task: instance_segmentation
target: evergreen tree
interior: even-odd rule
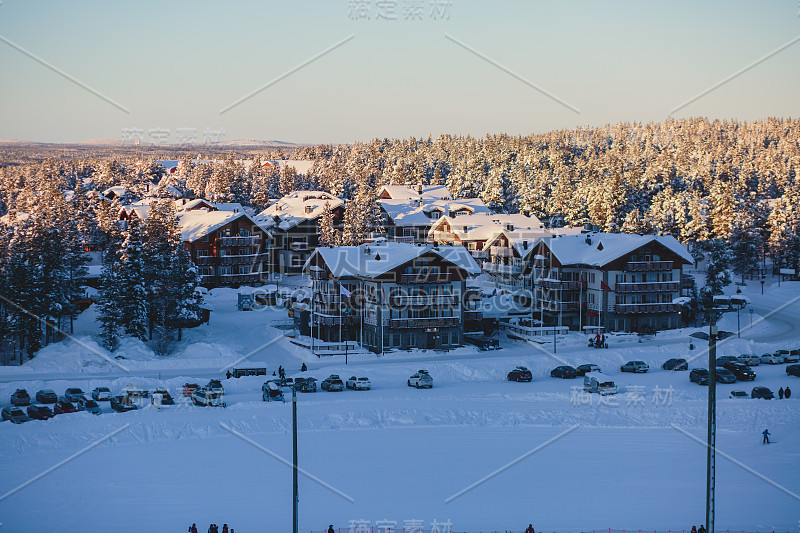
[[[102,327],[100,335],[103,346],[110,351],[114,351],[119,346],[120,332],[122,322],[121,311],[119,305],[121,295],[116,274],[117,262],[116,254],[110,253],[104,262],[97,305],[97,319]]]
[[[336,231],[334,227],[334,213],[330,206],[330,202],[326,202],[319,220],[318,227],[319,243],[322,245],[331,245],[336,243]]]
[[[121,257],[116,278],[116,284],[120,297],[117,304],[121,323],[124,328],[125,333],[145,341],[147,340],[148,313],[147,304],[147,294],[145,286],[145,271],[142,247],[141,231],[138,223],[133,223],[128,229],[121,251]]]

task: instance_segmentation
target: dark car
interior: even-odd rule
[[[79,412],[75,405],[68,401],[64,400],[60,400],[55,403],[53,411],[55,415],[61,414],[72,413]]]
[[[27,408],[27,413],[30,419],[42,420],[46,420],[55,416],[53,412],[49,407],[41,405],[32,405]]]
[[[715,367],[715,378],[716,382],[725,384],[736,383],[736,376],[732,372],[728,370],[723,367]]]
[[[722,366],[724,363],[729,362],[739,362],[738,358],[734,356],[722,356],[715,359],[718,366]]]
[[[690,382],[695,382],[701,385],[708,385],[709,381],[709,377],[708,370],[703,368],[697,368],[691,370],[689,374],[689,378]]]
[[[102,414],[102,410],[96,400],[83,398],[85,399],[79,401],[75,403],[79,410],[83,411],[84,410],[96,415]]]
[[[219,379],[211,379],[205,387],[205,389],[209,390],[213,392],[224,394],[224,387]]]
[[[321,388],[330,392],[339,391],[344,391],[344,384],[338,375],[331,375],[321,382]]]
[[[165,388],[156,388],[153,394],[161,394],[162,398],[161,405],[175,405],[175,401],[170,394]]]
[[[27,422],[29,418],[19,407],[15,406],[10,406],[2,409],[2,420],[9,420],[12,422],[17,424]]]
[[[769,388],[760,386],[758,387],[754,387],[751,392],[751,398],[774,399],[774,394]]]
[[[41,389],[36,394],[36,401],[40,403],[46,404],[55,403],[58,401],[58,397],[54,391],[50,389]]]
[[[523,366],[519,366],[508,373],[507,378],[508,381],[525,382],[532,382],[532,374],[530,370]]]
[[[583,376],[587,373],[594,372],[602,372],[600,367],[595,364],[583,364],[575,368],[578,376]]]
[[[131,399],[126,396],[119,395],[111,398],[110,403],[112,409],[119,412],[125,412],[135,410],[139,408]]]
[[[76,401],[84,396],[84,392],[79,388],[67,388],[65,391],[64,397],[66,401],[71,402]]]
[[[642,361],[628,361],[620,367],[620,372],[645,373],[649,370],[649,365]]]
[[[317,391],[316,378],[309,377],[307,378],[296,378],[294,382],[295,389],[301,392],[307,392],[309,393]]]
[[[787,375],[791,375],[800,377],[800,364],[792,364],[794,365],[789,365],[785,368],[786,372]]]
[[[736,363],[728,362],[723,365],[725,369],[733,373],[737,380],[742,381],[753,381],[756,377],[756,373],[748,366],[741,363]]]
[[[11,401],[12,405],[17,406],[25,406],[30,405],[31,399],[28,393],[25,389],[17,389],[11,396]]]
[[[551,377],[556,377],[564,379],[571,379],[577,377],[577,372],[575,368],[571,366],[567,365],[559,366],[550,372]]]
[[[672,358],[665,361],[662,365],[662,369],[666,370],[675,371],[679,371],[688,370],[688,364],[686,360],[681,358]]]

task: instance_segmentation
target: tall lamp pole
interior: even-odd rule
[[[709,330],[709,371],[708,394],[708,424],[707,447],[707,480],[706,503],[706,532],[714,533],[715,493],[715,444],[716,422],[716,386],[715,373],[716,363],[716,341],[718,333],[718,328],[716,324],[716,316],[713,315]]]
[[[298,533],[298,503],[299,499],[298,492],[298,461],[297,426],[297,405],[296,386],[293,384],[285,386],[283,388],[290,388],[292,393],[292,415],[293,449],[293,533]]]

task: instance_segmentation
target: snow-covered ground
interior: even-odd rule
[[[705,501],[706,388],[688,382],[688,372],[666,372],[659,367],[668,357],[694,358],[689,367],[706,366],[703,343],[689,350],[689,329],[662,333],[641,343],[632,335],[611,336],[609,350],[589,349],[581,335],[560,339],[557,348],[504,340],[498,352],[480,352],[470,346],[446,353],[427,351],[355,356],[315,358],[269,325],[286,317],[284,311],[237,312],[235,291],[214,289],[208,299],[214,309],[209,325],[187,331],[174,356],[156,357],[143,344],[127,340],[110,361],[100,355],[91,308],[76,321],[76,339],[47,347],[22,368],[0,368],[0,402],[4,407],[15,388],[51,388],[61,394],[66,387],[110,386],[116,394],[128,383],[144,387],[166,386],[176,396],[186,381],[203,383],[246,355],[236,366],[266,366],[270,373],[280,365],[296,376],[303,361],[320,381],[329,374],[369,376],[374,386],[372,391],[299,394],[300,531],[323,530],[329,523],[342,528],[361,518],[376,527],[381,521],[451,522],[453,531],[522,531],[529,522],[542,531],[582,531],[603,529],[682,530],[703,522]],[[0,423],[0,522],[4,531],[184,531],[194,521],[203,532],[210,523],[227,523],[240,532],[291,530],[291,403],[261,402],[261,377],[225,380],[227,409],[183,405],[115,414],[105,404],[103,416],[80,413],[19,425]],[[800,380],[785,375],[784,365],[760,365],[755,383],[718,385],[717,529],[797,532],[800,509]],[[717,356],[800,347],[800,284],[768,282],[763,298],[755,281],[742,290],[753,302],[753,328],[748,310],[741,314],[742,337],[720,342]],[[549,378],[549,371],[559,364],[596,363],[622,387],[619,395],[604,399],[579,393],[582,381]],[[796,386],[791,400],[728,400],[730,390],[750,390],[755,384],[772,388]],[[419,368],[428,368],[436,383],[432,390],[408,389],[405,379]],[[535,375],[532,383],[506,382],[506,373],[517,364],[527,365]],[[628,360],[645,360],[652,368],[648,374],[620,374],[619,365]],[[736,332],[736,314],[724,316],[720,328]],[[768,427],[775,444],[761,445],[761,432]]]

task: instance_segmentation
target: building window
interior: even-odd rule
[[[196,250],[196,257],[208,257],[210,254],[208,249],[200,249]]]
[[[231,275],[233,274],[232,267],[230,266],[220,266],[219,269],[219,275]]]

